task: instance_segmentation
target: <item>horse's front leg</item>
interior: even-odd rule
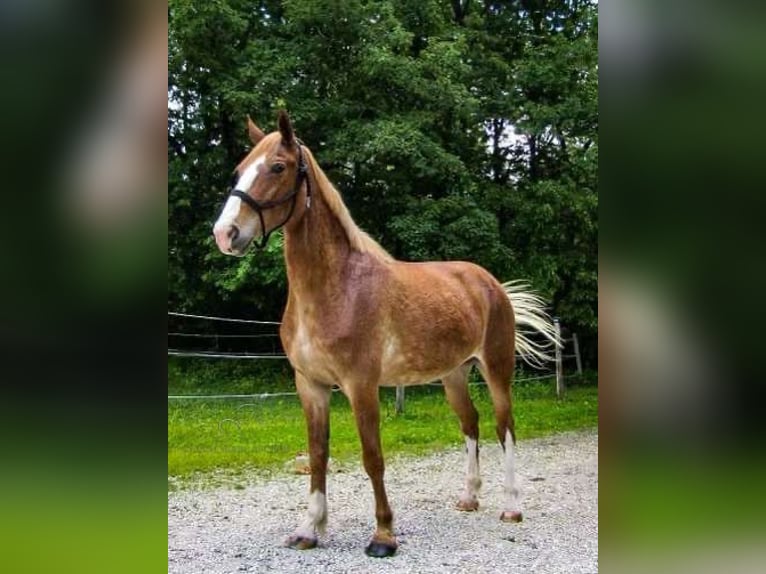
[[[365,550],[367,555],[375,557],[383,557],[392,556],[396,551],[398,546],[392,529],[393,517],[388,501],[384,484],[384,463],[380,439],[378,390],[376,386],[355,389],[349,397],[355,417],[362,447],[364,467],[371,480],[375,497],[377,527],[372,539]]]
[[[329,450],[329,408],[331,388],[311,381],[296,372],[296,385],[304,412],[307,426],[311,473],[310,490],[307,514],[303,522],[286,541],[287,546],[302,550],[316,547],[318,533],[324,533],[327,519],[326,484],[326,475]]]

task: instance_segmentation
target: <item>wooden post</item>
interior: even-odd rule
[[[563,376],[563,369],[561,348],[557,345],[555,348],[556,370],[556,393],[558,398],[562,397],[565,391]],[[554,324],[557,340],[561,340],[561,332],[560,323],[558,318],[554,318]]]
[[[404,403],[405,393],[404,386],[400,385],[396,387],[395,411],[396,415],[403,414],[404,410]]]
[[[574,352],[576,361],[576,366],[578,375],[582,375],[582,367],[580,351],[578,338],[576,333],[573,333],[572,336],[574,348]]]

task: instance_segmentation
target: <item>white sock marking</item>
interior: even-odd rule
[[[463,503],[471,503],[477,500],[477,498],[481,484],[478,456],[478,441],[467,436],[465,437],[466,451],[465,487],[460,499]]]
[[[296,531],[296,535],[306,538],[315,538],[317,531],[324,534],[327,518],[327,507],[325,494],[318,491],[310,493],[307,514],[305,520]]]
[[[519,491],[516,483],[515,472],[515,457],[513,441],[510,431],[506,429],[505,444],[505,480],[504,484],[505,506],[505,511],[520,511],[519,500]]]

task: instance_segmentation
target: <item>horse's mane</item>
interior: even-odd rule
[[[316,186],[321,194],[328,208],[337,219],[346,234],[351,248],[359,252],[371,254],[385,261],[393,261],[393,257],[379,244],[356,224],[352,218],[340,194],[319,166],[310,150],[304,145],[303,149],[309,165],[309,169],[313,173]]]

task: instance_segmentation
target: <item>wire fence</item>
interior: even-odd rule
[[[279,333],[275,332],[280,322],[169,311],[168,315],[172,320],[168,334],[168,356],[199,359],[260,360],[283,360],[287,358],[282,348]]]
[[[225,322],[250,324],[271,325],[280,325],[280,322],[267,321],[233,318],[200,315],[175,312],[168,312],[168,315],[178,317],[197,319],[214,321]]]
[[[168,336],[195,338],[223,338],[221,339],[230,338],[273,338],[280,337],[278,333],[245,334],[229,334],[207,333],[195,333],[173,332],[169,332]]]
[[[190,394],[180,395],[168,395],[168,400],[214,400],[237,399],[255,399],[259,400],[279,397],[298,396],[298,392],[278,392],[276,393],[231,394],[210,394],[194,395]],[[552,380],[556,374],[552,372],[545,375],[521,378],[515,378],[513,382],[518,383],[543,380]],[[486,386],[486,382],[482,381],[474,381],[467,383],[471,386]],[[434,382],[418,386],[443,387],[442,383],[438,382]],[[342,390],[338,387],[333,387],[331,392],[338,392]],[[568,375],[564,377],[568,379],[576,377],[575,375]]]
[[[240,353],[219,353],[200,351],[188,351],[176,349],[168,349],[168,355],[173,356],[185,357],[208,358],[248,359],[288,359],[287,355],[283,354],[262,354]],[[562,355],[562,358],[576,358],[573,353],[568,355]],[[527,355],[517,355],[517,357],[524,357]]]
[[[187,357],[208,358],[244,359],[285,359],[288,357],[283,354],[262,354],[240,353],[220,353],[201,351],[197,352],[172,349],[168,349],[168,355],[171,356]]]
[[[246,360],[284,360],[288,358],[284,353],[264,353],[199,350],[168,348],[168,355],[176,357]],[[556,371],[515,379],[516,383],[544,380],[556,378],[557,394],[562,395],[564,380],[572,378],[576,375],[563,375],[561,362],[565,359],[577,359],[577,375],[581,375],[582,371],[577,334],[567,338],[561,337],[562,343],[574,342],[574,353],[563,354],[560,349],[556,349]],[[174,331],[168,333],[168,337],[176,337],[190,339],[212,339],[217,343],[218,339],[261,339],[278,337],[278,333],[208,333]],[[276,397],[297,396],[296,392],[202,395],[168,395],[168,400],[265,399]],[[279,322],[221,317],[175,312],[168,312],[168,316],[190,319],[245,324],[279,326]],[[397,387],[397,412],[403,411],[404,387]],[[472,385],[487,385],[483,380],[468,383]],[[443,386],[441,382],[430,382],[426,386]],[[556,329],[560,331],[559,320],[555,319]],[[516,355],[522,359],[526,355]],[[341,389],[334,387],[333,392]]]

